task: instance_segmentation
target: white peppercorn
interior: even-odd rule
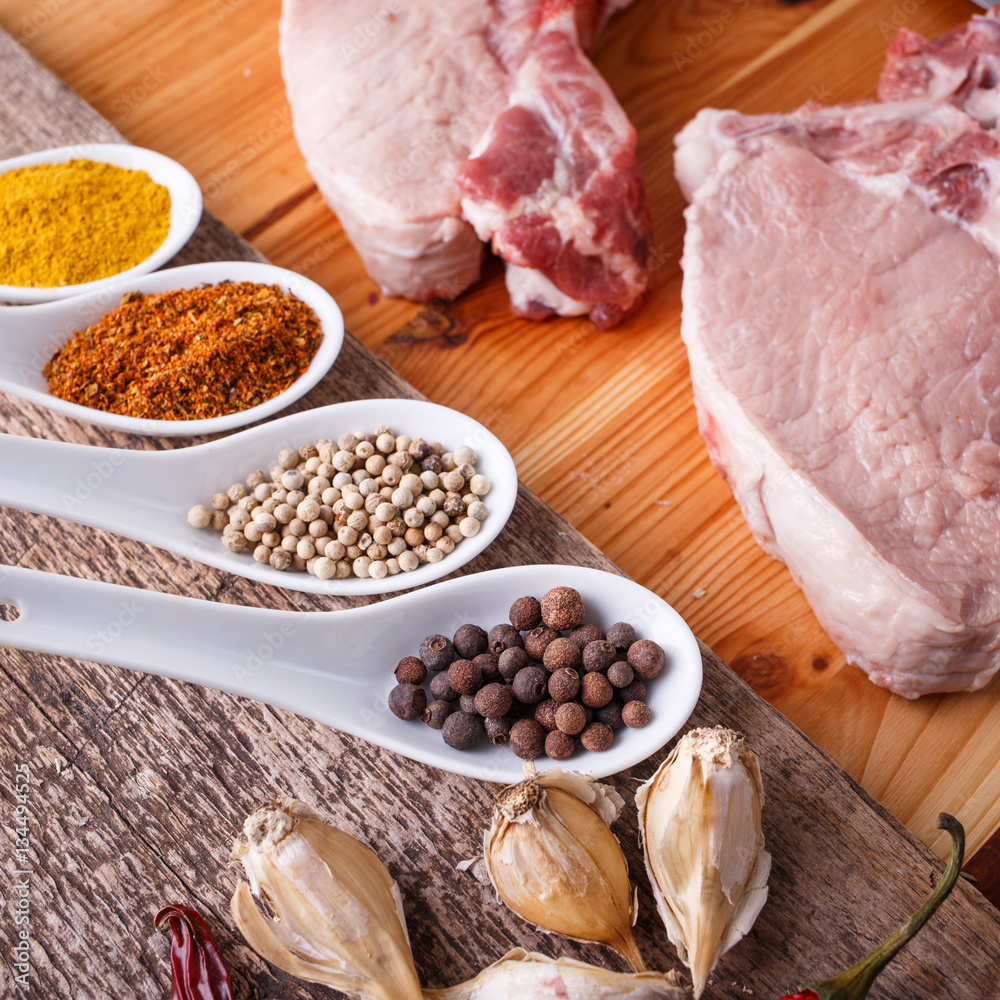
[[[364,531],[368,525],[368,516],[364,511],[356,510],[349,515],[346,522],[347,526],[358,532]]]
[[[286,502],[296,508],[300,502],[305,499],[305,493],[300,490],[292,490],[287,493]]]
[[[426,548],[425,557],[426,562],[431,563],[437,563],[444,557],[445,553],[440,549],[436,547],[429,547],[431,548]]]
[[[269,559],[269,563],[274,569],[282,571],[287,570],[291,564],[291,554],[283,549],[277,548],[272,551]]]
[[[341,498],[340,490],[337,488],[332,486],[322,492],[321,499],[323,504],[332,507],[333,504]]]
[[[250,521],[243,528],[243,533],[249,542],[256,543],[260,541],[264,533],[260,530],[254,522]]]
[[[467,510],[467,514],[479,521],[483,521],[488,515],[488,507],[481,501],[476,500],[468,505]]]
[[[281,485],[290,491],[299,490],[303,485],[305,480],[301,472],[296,469],[289,469],[281,476]]]
[[[254,549],[252,554],[255,561],[259,563],[265,563],[269,562],[272,550],[267,546],[263,544],[258,544]]]
[[[446,490],[452,492],[456,492],[461,491],[465,484],[465,480],[461,473],[456,470],[443,473],[439,478],[440,484]]]
[[[312,558],[315,554],[315,546],[312,540],[307,537],[303,537],[298,540],[295,551],[301,558],[306,559]]]
[[[456,543],[451,537],[446,534],[434,541],[435,547],[442,551],[446,555],[451,553],[454,549]]]
[[[348,510],[355,511],[360,510],[364,505],[365,499],[358,491],[353,492],[346,492],[342,497],[344,505]]]
[[[432,517],[438,509],[436,505],[428,496],[421,496],[416,499],[415,507],[426,517]]]
[[[338,529],[337,536],[338,540],[346,547],[355,544],[359,533],[352,527],[345,524]]]
[[[336,572],[336,566],[334,561],[325,555],[322,555],[316,559],[313,565],[313,572],[316,577],[322,580],[328,580],[333,578]]]
[[[306,523],[314,520],[319,517],[320,504],[313,497],[307,497],[299,503],[296,509],[296,516]]]
[[[365,470],[374,477],[379,476],[386,466],[386,461],[383,455],[376,453],[368,458],[365,462]]]
[[[403,472],[398,465],[388,464],[382,472],[381,477],[386,484],[392,486],[398,485],[402,478]]]
[[[379,503],[375,510],[375,518],[383,524],[387,524],[398,516],[398,511],[396,506],[392,503],[383,501]]]
[[[239,552],[244,550],[248,544],[246,537],[240,532],[236,530],[223,533],[223,544],[230,550],[234,552]]]
[[[365,440],[360,440],[354,450],[354,454],[365,462],[375,454],[375,447],[373,443]]]
[[[421,473],[420,478],[422,484],[425,489],[432,490],[438,487],[439,483],[439,477],[434,471],[426,470]]]
[[[278,462],[285,470],[293,468],[298,464],[300,456],[297,451],[287,448],[280,451],[278,457]]]
[[[261,502],[271,496],[274,491],[274,487],[269,483],[265,482],[257,485],[253,491],[253,495],[257,500]]]
[[[491,488],[491,481],[484,475],[476,473],[469,479],[469,490],[477,496],[483,496],[487,494]]]
[[[258,510],[255,514],[253,520],[255,525],[259,528],[262,533],[272,531],[277,527],[277,522],[274,515],[264,510]]]
[[[472,537],[479,532],[481,525],[480,521],[473,517],[467,516],[457,523],[463,537]]]
[[[281,545],[281,535],[275,531],[270,531],[263,534],[261,540],[262,543],[273,549]]]
[[[260,485],[266,484],[266,476],[263,470],[258,469],[250,473],[245,480],[248,490],[253,490]]]
[[[368,574],[370,578],[377,579],[384,579],[388,574],[388,568],[386,562],[379,560],[372,560],[368,568]]]
[[[294,552],[298,543],[298,536],[293,534],[289,534],[281,538],[280,548],[290,553]]]
[[[308,526],[305,521],[295,516],[283,529],[283,533],[291,534],[297,537],[300,537],[306,534],[308,530]]]
[[[366,556],[362,555],[354,559],[352,566],[352,570],[355,576],[362,578],[368,577],[369,570],[372,560]]]
[[[411,528],[418,528],[422,526],[425,520],[425,516],[415,507],[407,508],[403,513],[403,519],[405,524]]]
[[[210,501],[213,509],[218,510],[226,510],[230,505],[230,498],[225,492],[219,492],[214,494]]]
[[[212,512],[208,507],[199,504],[194,506],[188,511],[187,520],[190,525],[197,528],[207,528],[211,522],[212,516]]]
[[[419,564],[419,560],[415,553],[411,550],[405,550],[396,557],[400,568],[404,572],[411,572],[417,569]]]

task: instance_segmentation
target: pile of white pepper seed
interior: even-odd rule
[[[321,579],[382,578],[442,560],[465,538],[476,535],[489,512],[482,498],[490,490],[490,481],[475,469],[478,458],[473,448],[461,446],[448,453],[440,443],[394,433],[382,425],[370,434],[345,433],[335,441],[323,439],[295,450],[283,449],[268,474],[259,469],[211,498],[210,505],[193,506],[187,514],[188,524],[221,532],[223,544],[235,552],[245,552],[279,570],[306,571]]]

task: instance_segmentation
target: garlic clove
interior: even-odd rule
[[[413,962],[398,888],[375,853],[348,834],[322,821],[309,807],[293,799],[281,798],[253,813],[244,824],[244,836],[235,843],[233,856],[242,862],[250,884],[239,884],[231,903],[233,917],[250,946],[263,957],[293,975],[380,1000],[403,1000],[422,996]],[[266,900],[275,914],[273,919],[264,918],[251,898],[251,892]]]
[[[749,931],[766,900],[771,859],[764,846],[761,824],[763,790],[757,758],[745,745],[742,736],[722,727],[693,730],[683,737],[658,770],[637,792],[640,837],[658,911],[678,954],[691,971],[695,998],[700,996],[717,961]]]
[[[576,1000],[690,1000],[691,992],[676,972],[664,973],[657,972],[619,973],[567,958],[554,959],[516,948],[482,971],[472,980],[446,989],[425,991],[425,996],[431,1000],[509,1000],[513,998]]]
[[[646,968],[631,930],[634,919],[633,896],[626,859],[608,824],[617,816],[623,800],[615,791],[586,777],[550,768],[500,792],[491,825],[484,838],[484,856],[489,877],[499,897],[514,911],[540,928],[578,940],[605,943],[616,949],[637,972]]]

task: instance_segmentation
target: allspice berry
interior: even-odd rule
[[[555,712],[555,720],[557,729],[570,735],[576,735],[582,732],[587,723],[585,708],[577,702],[571,701],[560,704]]]
[[[665,653],[659,645],[651,640],[645,639],[639,639],[628,648],[627,659],[635,674],[644,680],[653,679],[661,673],[665,665]]]
[[[618,622],[611,625],[606,632],[606,637],[620,652],[626,652],[632,644],[636,641],[637,637],[634,628],[631,624],[623,622]]]
[[[575,698],[580,689],[580,677],[575,669],[566,667],[556,671],[549,677],[548,688],[549,696],[557,702],[568,702]]]
[[[439,730],[443,727],[445,720],[454,712],[454,706],[451,702],[439,700],[435,700],[428,703],[422,715],[422,720],[432,729]]]
[[[580,683],[580,699],[585,706],[595,709],[601,708],[611,702],[614,694],[614,690],[606,675],[599,673],[589,673],[582,676]]]
[[[487,737],[493,745],[498,746],[506,745],[509,741],[513,720],[506,716],[499,718],[486,718],[484,724]]]
[[[599,639],[587,643],[582,650],[582,661],[583,669],[588,672],[605,672],[616,660],[618,655],[617,651],[611,642],[605,639]]]
[[[622,719],[625,725],[631,728],[640,728],[644,726],[649,722],[651,715],[650,709],[644,702],[636,701],[631,701],[622,706]]]
[[[646,688],[644,682],[639,679],[634,679],[630,685],[620,689],[616,693],[618,700],[623,704],[633,701],[645,702],[646,698]]]
[[[582,655],[578,646],[569,638],[560,637],[551,641],[545,649],[542,659],[543,664],[548,671],[553,672],[563,668],[575,668],[580,664]]]
[[[418,653],[419,657],[424,663],[428,670],[439,671],[447,668],[456,657],[455,649],[451,641],[442,635],[434,634],[428,636],[421,642]]]
[[[560,636],[556,630],[543,626],[538,626],[525,635],[523,639],[524,648],[530,658],[541,662],[546,646]]]
[[[474,694],[460,694],[458,702],[458,707],[460,711],[473,715],[479,715],[475,703],[475,698]]]
[[[455,633],[452,640],[453,645],[458,656],[462,658],[472,660],[479,654],[487,651],[488,640],[486,631],[476,624],[468,623],[460,626]]]
[[[546,698],[535,706],[534,718],[543,728],[547,732],[551,731],[557,728],[555,720],[555,713],[560,703],[551,698]]]
[[[614,701],[595,711],[595,720],[608,726],[613,730],[621,729],[623,725],[621,707],[618,702]]]
[[[482,652],[472,658],[475,665],[479,667],[484,684],[498,682],[504,679],[499,669],[499,657],[495,654],[486,652]]]
[[[498,666],[500,675],[507,681],[512,681],[518,672],[529,664],[530,660],[526,650],[520,647],[511,647],[503,651],[498,658]]]
[[[509,612],[509,619],[512,626],[521,631],[528,631],[537,627],[541,624],[541,608],[539,600],[531,595],[517,599],[512,605]]]
[[[501,683],[489,683],[480,688],[475,695],[475,708],[478,714],[487,719],[497,719],[506,716],[512,705],[513,695],[510,687]]]
[[[522,759],[529,760],[542,756],[545,750],[546,732],[538,722],[532,719],[520,719],[511,726],[509,740],[509,746],[516,756]]]
[[[525,645],[520,632],[509,623],[500,623],[492,628],[488,634],[488,650],[498,655],[508,648]]]
[[[574,737],[557,729],[548,733],[545,738],[544,749],[546,755],[552,759],[559,761],[568,759],[572,754],[575,748],[575,742]]]
[[[401,719],[409,721],[421,718],[423,712],[427,704],[426,692],[418,686],[410,683],[400,683],[395,686],[390,693],[388,700],[389,706],[394,715]]]
[[[405,656],[399,662],[395,670],[395,675],[398,682],[419,685],[423,683],[427,675],[426,665],[419,658],[411,656]]]
[[[459,659],[452,662],[448,669],[448,681],[452,688],[459,694],[473,694],[482,686],[482,676],[480,668],[472,661],[464,659]]]
[[[614,733],[610,726],[599,721],[594,721],[585,727],[580,735],[580,743],[585,749],[596,752],[601,752],[610,748],[614,739]]]
[[[458,710],[447,717],[441,730],[444,741],[453,748],[459,750],[465,750],[473,748],[484,740],[486,735],[484,724],[481,718]]]
[[[613,663],[608,667],[606,676],[612,685],[617,688],[622,688],[626,687],[634,681],[634,674],[632,668],[624,661],[618,661]]]
[[[582,598],[578,591],[571,587],[562,586],[551,589],[544,594],[540,603],[542,622],[551,629],[562,630],[574,629],[583,623],[586,612]]]
[[[515,698],[522,703],[529,705],[538,703],[546,697],[548,692],[549,676],[546,671],[537,666],[524,666],[515,676],[512,683],[512,691]]]
[[[429,688],[431,695],[434,699],[449,702],[453,702],[457,700],[459,695],[451,686],[449,680],[447,671],[433,675],[429,684]]]
[[[589,623],[585,623],[572,630],[569,636],[582,650],[590,642],[603,640],[606,638],[604,632],[597,626]]]

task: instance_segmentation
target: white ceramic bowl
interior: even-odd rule
[[[29,303],[45,302],[111,287],[126,291],[132,279],[157,269],[171,259],[187,242],[197,227],[202,213],[202,196],[197,181],[188,171],[173,159],[149,149],[125,144],[82,144],[50,149],[0,161],[0,174],[13,170],[41,164],[60,163],[73,159],[87,159],[128,169],[146,171],[153,181],[168,188],[171,200],[170,227],[164,242],[145,260],[121,273],[91,282],[55,287],[43,287],[0,285],[0,302]]]
[[[223,261],[188,265],[133,277],[125,288],[106,286],[77,297],[30,306],[0,306],[0,389],[83,421],[141,435],[186,436],[210,434],[242,427],[277,413],[308,392],[328,372],[342,347],[344,336],[343,316],[335,301],[321,286],[297,273],[268,264],[242,261]],[[131,290],[153,293],[216,283],[226,280],[276,284],[312,307],[322,325],[323,339],[308,369],[288,389],[254,407],[221,416],[194,420],[156,420],[125,416],[69,402],[51,394],[42,369],[50,357],[75,331],[83,330],[119,304],[122,291]]]

